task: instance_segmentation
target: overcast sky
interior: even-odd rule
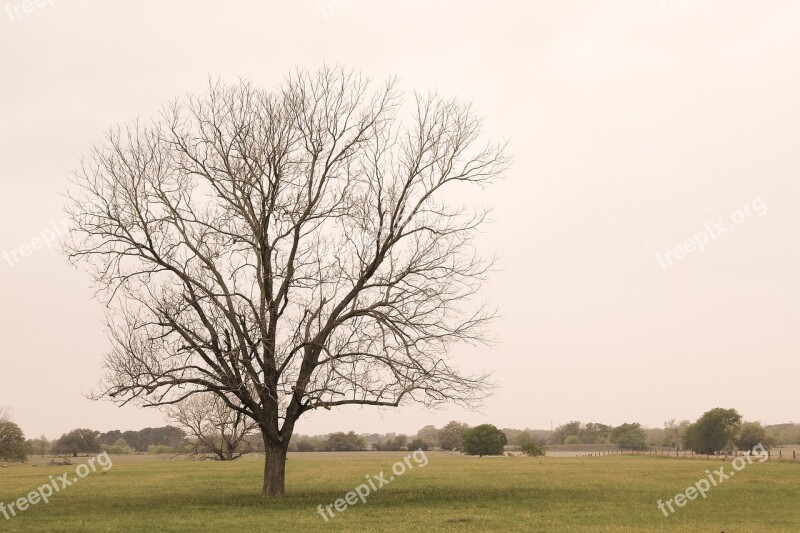
[[[108,343],[88,277],[43,242],[61,229],[62,192],[79,160],[110,126],[156,115],[164,102],[182,94],[203,92],[210,75],[234,82],[239,76],[271,89],[294,67],[345,66],[380,79],[397,74],[404,89],[431,91],[473,102],[491,137],[510,140],[516,163],[506,179],[480,196],[495,212],[480,242],[485,256],[498,255],[501,267],[486,292],[503,314],[495,323],[496,345],[491,348],[457,347],[453,353],[463,370],[492,370],[499,388],[480,413],[455,408],[432,412],[413,406],[394,410],[352,409],[310,414],[297,424],[298,433],[415,431],[427,424],[441,425],[452,419],[508,427],[546,428],[573,420],[660,426],[666,419],[693,419],[714,406],[737,408],[747,419],[771,423],[800,421],[795,400],[800,366],[800,156],[800,2],[772,0],[488,1],[339,0],[335,2],[140,2],[53,0],[26,12],[21,0],[2,0],[0,18],[0,404],[9,406],[27,436],[56,436],[75,427],[134,429],[164,424],[160,412],[91,401],[83,397],[100,381],[102,359]]]

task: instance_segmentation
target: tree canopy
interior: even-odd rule
[[[742,420],[741,415],[734,409],[715,408],[706,412],[694,423],[687,428],[684,437],[684,445],[698,453],[707,454],[712,454],[733,449],[735,440],[739,433]]]
[[[638,450],[645,449],[647,444],[647,435],[639,423],[625,423],[616,427],[609,433],[609,442],[616,444],[622,448],[632,450]]]
[[[489,424],[483,424],[467,430],[463,434],[462,451],[468,455],[502,455],[504,452],[504,447],[507,443],[507,437],[502,431],[493,425]]]
[[[0,416],[0,460],[5,461],[22,462],[26,461],[28,453],[28,448],[24,434],[20,427],[6,416]]]
[[[438,444],[442,449],[450,451],[456,451],[461,449],[463,441],[463,434],[470,427],[466,424],[455,421],[451,421],[440,430],[438,436]]]
[[[88,429],[75,429],[61,436],[55,443],[52,450],[54,454],[63,455],[71,455],[76,456],[80,454],[98,453],[102,450],[98,440],[99,432]]]

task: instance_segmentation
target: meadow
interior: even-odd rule
[[[47,505],[41,502],[7,521],[0,514],[0,532],[234,531],[238,532],[327,531],[401,532],[508,531],[645,532],[650,531],[727,532],[800,531],[800,462],[755,462],[709,492],[706,499],[698,498],[665,518],[655,502],[669,499],[722,465],[730,471],[730,461],[649,456],[555,457],[466,457],[440,452],[427,452],[427,466],[417,465],[358,503],[325,522],[317,508],[333,503],[370,477],[384,471],[388,479],[393,464],[408,454],[401,452],[372,452],[364,453],[291,453],[287,468],[287,495],[283,500],[263,502],[259,495],[263,465],[256,455],[231,463],[178,459],[167,456],[116,456],[109,471],[98,470],[53,496]],[[30,459],[29,464],[0,468],[0,502],[10,503],[67,471],[71,474],[84,458],[75,459],[73,466],[48,466],[45,460]]]

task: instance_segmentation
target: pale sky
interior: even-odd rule
[[[27,436],[56,436],[75,427],[134,429],[165,423],[160,412],[91,401],[82,396],[98,384],[107,340],[87,274],[71,267],[57,251],[42,244],[61,228],[62,191],[79,160],[110,126],[156,115],[164,102],[182,94],[203,92],[209,76],[235,82],[240,76],[271,89],[294,67],[317,68],[325,63],[354,69],[379,79],[397,74],[405,90],[431,91],[473,102],[491,137],[510,140],[516,163],[505,180],[482,194],[481,201],[496,211],[480,242],[485,256],[498,255],[502,268],[485,292],[504,315],[493,326],[498,343],[492,348],[456,347],[453,357],[465,371],[492,371],[499,388],[480,413],[454,408],[431,412],[416,406],[381,411],[371,408],[326,411],[302,418],[296,431],[311,434],[343,430],[411,433],[428,424],[441,425],[452,419],[508,427],[546,428],[573,420],[660,426],[666,419],[693,419],[715,406],[736,408],[748,419],[771,423],[800,421],[795,399],[800,368],[800,54],[800,3],[784,0],[477,1],[357,0],[280,2],[142,2],[53,0],[25,12],[21,0],[1,0],[0,10],[0,237],[0,271],[0,406],[8,405]]]

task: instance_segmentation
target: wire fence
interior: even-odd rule
[[[747,452],[741,451],[719,454],[699,454],[695,453],[691,450],[668,449],[626,450],[611,450],[595,451],[583,453],[578,452],[573,456],[580,457],[596,457],[618,455],[653,455],[675,457],[697,458],[702,459],[717,459],[724,460],[731,457],[744,456]],[[787,461],[800,461],[800,449],[771,449],[767,451],[768,460]]]

